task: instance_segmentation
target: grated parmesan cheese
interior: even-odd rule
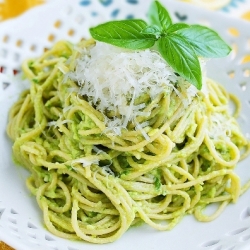
[[[47,126],[51,127],[52,126],[60,128],[61,125],[68,123],[72,123],[72,120],[67,119],[69,120],[61,120],[62,117],[61,117],[56,121],[51,121],[47,123]]]
[[[83,167],[87,167],[92,165],[93,164],[97,164],[99,163],[99,159],[92,159],[85,157],[86,158],[82,158],[74,160],[71,162],[71,166],[74,170],[75,169],[74,166],[74,164],[78,163],[82,164]]]
[[[226,115],[222,113],[215,113],[211,114],[211,122],[208,126],[208,133],[209,137],[214,139],[216,140],[221,139],[225,140],[229,140],[230,137],[232,133],[233,124],[233,120],[229,117]]]
[[[182,98],[183,97],[175,87],[173,83],[176,83],[182,79],[175,74],[173,70],[166,62],[158,52],[149,49],[134,51],[116,47],[105,43],[97,42],[96,45],[87,50],[82,50],[80,58],[76,62],[75,72],[68,72],[66,76],[79,83],[80,89],[79,94],[88,96],[88,101],[93,105],[95,105],[96,109],[104,114],[107,132],[119,135],[122,128],[126,128],[129,122],[133,122],[136,126],[136,129],[140,130],[145,138],[149,139],[141,124],[136,123],[136,117],[143,115],[148,117],[150,113],[143,112],[145,105],[135,105],[136,98],[146,93],[153,99],[162,92],[169,92],[173,90]],[[196,88],[187,83],[183,85],[188,91],[184,98],[184,106],[189,105],[193,98],[197,92]],[[112,112],[116,115],[111,119],[105,116],[105,112]]]

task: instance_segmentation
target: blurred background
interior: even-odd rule
[[[246,20],[250,21],[250,0],[175,0],[178,1],[189,2],[187,3],[198,5],[204,8],[222,12],[227,13],[230,15],[239,17]],[[6,20],[10,18],[14,18],[21,14],[27,10],[35,6],[48,3],[54,0],[0,0],[0,20],[2,21]],[[86,2],[86,0],[78,0],[80,4]],[[96,1],[105,1],[103,0],[93,0]],[[114,0],[112,1],[118,1]]]

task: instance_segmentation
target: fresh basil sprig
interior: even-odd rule
[[[173,24],[172,20],[167,10],[161,5],[159,1],[155,1],[151,6],[148,15],[150,23],[149,26],[145,21],[137,19],[133,20],[112,21],[104,23],[90,29],[90,33],[94,39],[120,47],[134,50],[150,48],[156,44],[158,47],[159,52],[169,65],[181,76],[200,90],[202,86],[202,74],[198,56],[213,58],[226,56],[230,53],[231,49],[221,38],[216,32],[204,26],[198,25],[190,25],[183,23],[177,23]]]
[[[101,24],[94,28],[91,28],[90,31],[91,34],[94,39],[120,47],[136,50],[137,49],[144,49],[152,47],[155,43],[156,39],[154,34],[144,34],[142,31],[147,27],[147,23],[142,20],[125,20],[121,21],[112,21],[102,24]]]

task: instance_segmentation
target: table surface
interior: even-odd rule
[[[186,2],[204,7],[205,8],[225,13],[229,15],[229,16],[241,18],[245,20],[250,22],[250,0],[219,0],[221,1],[215,0],[178,0],[181,1]],[[0,21],[3,22],[8,19],[17,17],[27,10],[33,7],[41,4],[45,4],[50,2],[54,0],[23,0],[19,1],[13,0],[5,0],[0,2]],[[14,250],[10,247],[3,242],[0,241],[0,250]],[[78,0],[80,4],[80,2],[82,1]]]

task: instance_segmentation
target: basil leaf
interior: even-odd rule
[[[159,38],[158,43],[159,51],[163,57],[172,68],[181,76],[192,84],[198,89],[200,90],[202,86],[202,77],[200,65],[199,61],[193,49],[187,41],[178,35],[174,34],[169,34],[171,35]]]
[[[197,55],[201,55],[200,56],[213,58],[218,57],[222,57],[226,56],[230,53],[231,49],[222,39],[216,32],[206,27],[199,25],[193,25],[188,28],[177,31],[178,34],[192,45]]]
[[[189,26],[188,24],[182,23],[177,23],[175,24],[174,24],[167,29],[166,32],[168,33],[172,33],[176,32],[176,31],[181,29],[188,28]]]
[[[99,25],[93,28],[90,28],[90,33],[93,38],[99,41],[111,44],[120,47],[131,49],[144,49],[152,47],[154,44],[156,39],[154,35],[140,33],[148,26],[146,22],[142,20],[124,20],[122,21],[112,21],[105,23]]]
[[[149,21],[151,25],[154,25],[160,28],[161,28],[161,24],[159,20],[158,13],[158,9],[156,3],[157,2],[152,2],[152,4],[150,6],[149,10],[147,14]]]
[[[172,25],[172,21],[170,16],[167,10],[161,5],[159,1],[156,1],[152,3],[152,4],[149,11],[148,16],[151,24],[156,25],[160,28],[164,30],[166,30]]]
[[[154,25],[150,26],[148,26],[144,29],[141,31],[141,33],[146,34],[151,34],[157,36],[155,37],[159,37],[161,35],[161,31],[159,30],[158,26]]]

